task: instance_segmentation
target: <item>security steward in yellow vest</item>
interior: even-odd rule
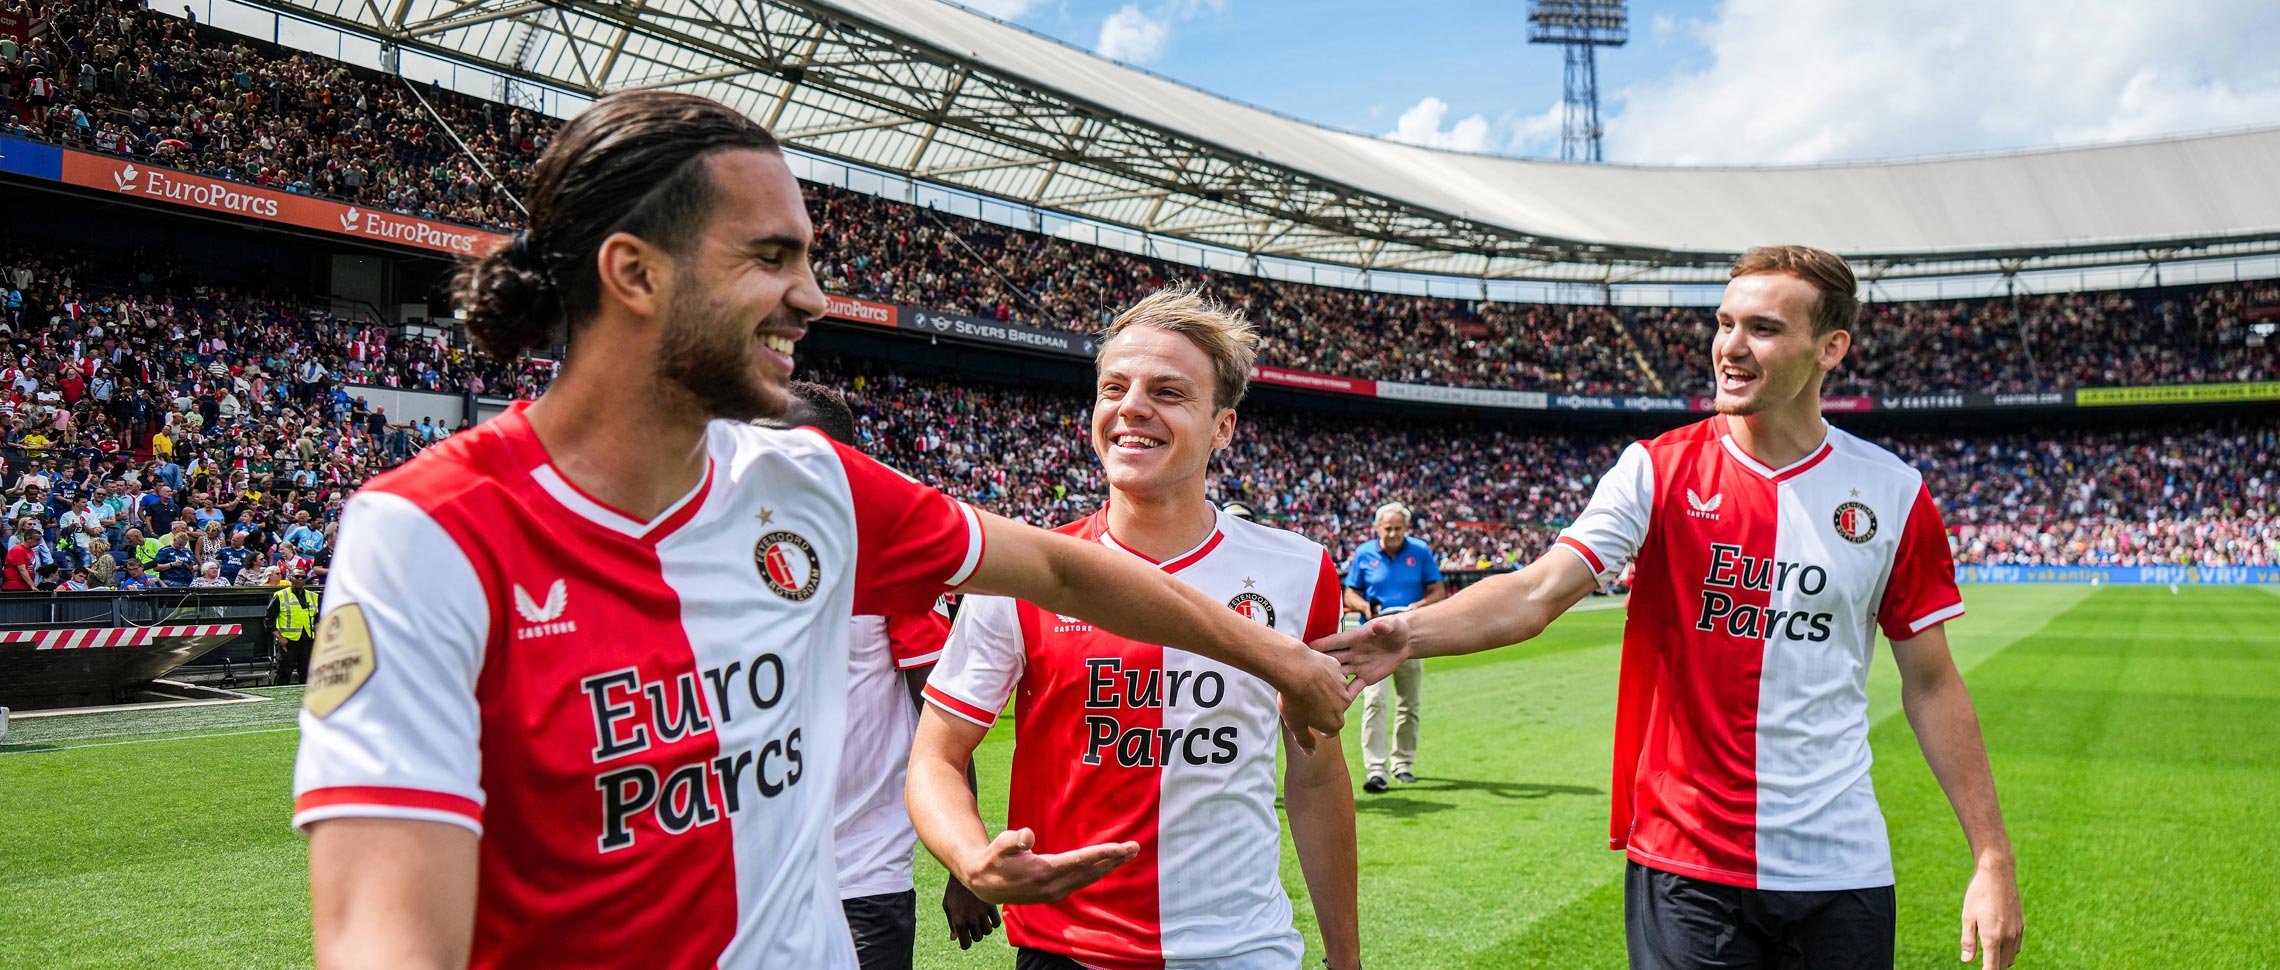
[[[273,629],[279,660],[277,684],[304,684],[312,650],[314,630],[320,606],[320,594],[306,586],[307,572],[296,568],[290,574],[289,585],[277,591],[268,606],[267,615]]]

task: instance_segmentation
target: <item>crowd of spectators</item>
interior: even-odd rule
[[[1975,437],[1913,435],[1886,442],[1906,460],[1927,471],[1958,539],[1958,560],[1988,565],[2229,566],[2280,564],[2280,421],[2237,421]]]
[[[835,292],[1048,328],[1090,330],[1168,279],[1188,279],[1250,314],[1263,335],[1262,364],[1367,379],[1573,393],[1700,394],[1714,315],[1704,308],[1604,308],[1413,297],[1212,272],[828,187],[808,185],[819,277]],[[41,0],[20,8],[30,25],[26,41],[0,38],[0,121],[25,134],[215,175],[402,212],[506,229],[522,222],[511,202],[557,121],[517,108],[425,87],[425,99],[493,175],[489,179],[400,80],[216,31],[121,0]],[[2088,386],[2273,379],[2280,376],[2280,351],[2247,344],[2248,309],[2280,306],[2280,285],[1871,305],[1852,356],[1827,388],[1831,394],[2046,391]]]
[[[19,134],[290,192],[331,197],[374,208],[483,226],[507,226],[520,220],[508,195],[519,193],[556,123],[527,111],[426,86],[421,95],[484,165],[480,169],[400,80],[197,26],[194,20],[163,15],[129,0],[41,0],[13,8],[30,23],[25,40],[0,35],[0,121]]]
[[[107,261],[65,249],[0,239],[0,472],[12,550],[28,549],[0,578],[8,588],[79,582],[95,588],[280,580],[279,565],[322,570],[342,500],[363,481],[455,430],[428,419],[398,422],[351,390],[355,385],[514,395],[535,393],[542,370],[504,367],[433,341],[408,341],[374,323],[342,319],[287,298],[234,289],[183,273],[159,255]]]
[[[321,570],[343,498],[366,479],[450,432],[431,422],[397,424],[350,392],[350,384],[529,397],[542,387],[542,367],[501,368],[481,357],[196,276],[155,255],[113,260],[0,239],[0,426],[0,480],[11,536],[6,588],[274,583],[294,564]],[[1956,535],[1959,560],[1967,563],[2264,565],[2280,562],[2280,423],[2239,421],[2002,436],[1907,434],[1881,439],[1928,474]],[[1496,421],[1416,421],[1258,406],[1248,409],[1234,444],[1212,466],[1211,498],[1248,503],[1263,519],[1313,536],[1342,557],[1367,536],[1372,508],[1394,499],[1417,508],[1417,534],[1440,551],[1448,568],[1504,568],[1533,559],[1578,511],[1627,438],[1600,432],[1552,432]],[[849,393],[865,447],[883,459],[982,506],[1043,526],[1069,521],[1098,506],[1105,493],[1087,438],[1089,398],[1081,386],[1038,383],[1016,387],[889,368],[878,360],[806,354],[802,370]]]
[[[1291,283],[1185,267],[1045,235],[1023,232],[830,187],[810,185],[806,191],[818,233],[816,270],[828,289],[861,298],[906,303],[1039,327],[1094,330],[1146,293],[1174,279],[1194,282],[1221,301],[1245,310],[1262,334],[1261,364],[1373,380],[1593,394],[1707,395],[1714,311],[1705,307],[1621,308],[1449,300]],[[2267,306],[2280,315],[2280,283],[2269,282],[2160,291],[2121,291],[1982,300],[1872,304],[1864,310],[1852,354],[1825,388],[1837,395],[2028,392],[2115,385],[2280,379],[2280,345],[2249,346],[2247,309]]]
[[[1956,539],[1959,563],[2280,565],[2280,422],[2231,420],[2130,429],[1955,436],[1929,433],[1872,436],[1925,472]],[[1368,538],[1373,508],[1386,501],[1401,500],[1416,509],[1415,534],[1439,551],[1445,568],[1506,568],[1537,557],[1587,502],[1596,481],[1630,439],[1620,434],[1550,432],[1503,423],[1460,421],[1415,422],[1254,406],[1247,409],[1232,446],[1215,460],[1207,489],[1214,502],[1242,501],[1269,522],[1307,534],[1342,557]],[[879,458],[978,505],[1029,523],[1053,526],[1090,513],[1106,496],[1089,443],[1089,399],[1081,388],[1044,385],[1011,387],[889,370],[875,361],[825,357],[802,362],[809,376],[844,390],[857,414],[861,445]]]

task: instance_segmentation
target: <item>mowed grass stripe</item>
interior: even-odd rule
[[[2280,715],[2280,612],[2261,590],[2233,588],[2102,587],[2099,593],[1981,668],[1972,679],[2020,858],[2033,965],[2053,967],[2167,966],[2264,968],[2280,965],[2280,904],[2271,890],[2280,858],[2280,826],[2270,808],[2280,796]],[[1955,933],[1955,908],[1968,862],[1942,796],[1926,771],[1880,774],[1904,890],[1902,965],[1926,965],[1950,950],[1939,935]],[[1878,753],[1911,749],[1915,739],[1902,719],[1877,732]]]

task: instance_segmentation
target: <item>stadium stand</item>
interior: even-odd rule
[[[1956,533],[1959,561],[1971,564],[2092,565],[2269,565],[2280,563],[2280,424],[2267,419],[2170,422],[2157,429],[1981,434],[1918,432],[1872,436],[1926,472]],[[1211,478],[1214,501],[1243,501],[1268,521],[1307,533],[1342,557],[1367,536],[1372,508],[1388,499],[1408,502],[1417,509],[1416,535],[1444,553],[1444,568],[1499,568],[1531,560],[1578,511],[1630,435],[1525,429],[1509,423],[1384,421],[1253,406]],[[1095,509],[1105,495],[1087,439],[1088,401],[1080,389],[1016,388],[894,371],[872,360],[812,357],[801,364],[809,377],[846,389],[867,448],[890,463],[982,506],[1034,524],[1058,525]],[[1420,481],[1435,483],[1431,494],[1416,493]]]
[[[250,511],[272,559],[293,510],[326,520],[347,491],[445,431],[388,424],[343,389],[350,384],[524,397],[543,389],[545,365],[504,366],[442,341],[406,340],[377,322],[338,318],[304,294],[256,292],[219,284],[159,253],[91,253],[22,238],[0,241],[13,358],[4,367],[8,502],[38,461],[54,485],[37,500],[50,545],[62,515],[95,484],[158,475],[154,435],[167,430],[191,508],[209,500],[232,521]],[[110,0],[50,0],[28,6],[29,40],[0,39],[0,120],[15,134],[397,212],[511,229],[519,218],[509,201],[556,122],[524,110],[396,80]],[[1263,336],[1261,363],[1328,374],[1455,386],[1686,396],[1704,391],[1698,364],[1713,321],[1707,309],[1557,306],[1415,297],[1215,273],[810,183],[818,275],[833,292],[1057,329],[1090,331],[1136,297],[1170,280],[1188,278],[1252,316]],[[2273,422],[2230,419],[2167,427],[2060,433],[1879,436],[1932,475],[1965,563],[2267,565],[2280,560]],[[1419,532],[1458,568],[1507,565],[1534,556],[1576,511],[1626,435],[1486,422],[1393,423],[1258,406],[1214,477],[1215,499],[1238,500],[1345,553],[1377,503],[1398,497],[1419,507]],[[2280,282],[1869,306],[1854,360],[1829,387],[1832,395],[1986,392],[2280,379],[2280,355],[2247,341],[2251,313],[2280,308]],[[1060,523],[1097,503],[1101,490],[1084,434],[1081,391],[958,382],[858,359],[810,355],[811,374],[849,389],[876,453],[973,501],[1036,523]],[[421,105],[424,98],[497,178],[488,181]],[[1405,494],[1421,470],[1439,494]]]
[[[486,226],[510,226],[520,215],[510,202],[555,124],[529,112],[432,88],[422,94],[491,172],[487,180],[402,82],[317,57],[247,40],[118,0],[44,0],[27,8],[35,27],[27,40],[0,39],[0,117],[14,133],[199,173],[415,215]]]
[[[811,183],[807,188],[818,231],[817,272],[834,292],[1055,329],[1090,331],[1106,321],[1104,315],[1171,279],[1194,279],[1216,297],[1246,310],[1261,328],[1263,364],[1348,377],[1470,387],[1687,396],[1705,389],[1698,362],[1714,319],[1704,308],[1597,307],[1435,299],[1215,273]],[[528,111],[428,87],[422,94],[496,178],[488,181],[401,81],[199,26],[118,0],[50,0],[29,7],[38,28],[25,43],[0,42],[0,119],[20,134],[208,174],[420,216],[512,229],[520,216],[509,202],[557,122]],[[2028,392],[2107,385],[2263,380],[2280,377],[2280,354],[2247,345],[2246,307],[2280,307],[2280,284],[1871,305],[1854,364],[1827,389],[1837,395]]]
[[[372,322],[337,318],[305,298],[242,291],[207,281],[159,254],[139,253],[111,258],[19,240],[0,240],[0,283],[8,308],[0,337],[11,349],[0,369],[0,418],[7,430],[0,461],[10,512],[39,518],[45,542],[36,564],[70,568],[92,564],[90,586],[112,585],[135,550],[123,540],[128,529],[142,524],[147,538],[171,543],[166,521],[151,527],[129,503],[164,482],[178,492],[176,515],[199,523],[191,541],[202,562],[215,562],[228,542],[221,528],[249,532],[249,546],[272,565],[300,558],[320,567],[339,502],[363,481],[452,431],[431,423],[393,423],[355,392],[357,385],[511,395],[536,394],[544,365],[507,366],[439,343],[404,340]],[[67,513],[78,522],[99,487],[112,510],[94,510],[112,567],[97,565],[90,537],[63,530]],[[295,512],[308,513],[327,542],[310,548],[284,548]]]

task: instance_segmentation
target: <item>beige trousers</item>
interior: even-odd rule
[[[1366,688],[1364,694],[1363,727],[1365,775],[1389,775],[1412,770],[1415,763],[1421,714],[1422,660],[1413,659],[1402,663],[1390,677]]]

